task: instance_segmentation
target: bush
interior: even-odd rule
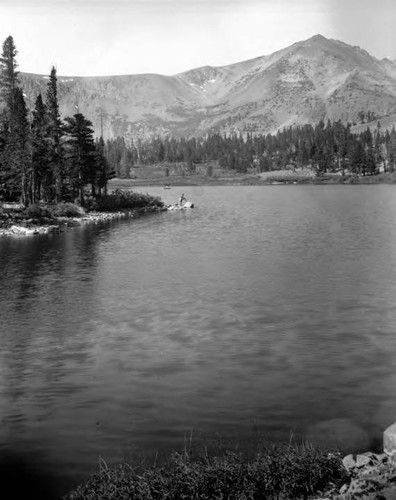
[[[112,211],[129,210],[147,207],[162,207],[164,204],[159,197],[155,197],[148,194],[137,193],[130,191],[124,191],[119,189],[114,191],[109,195],[98,197],[93,204],[95,210],[100,211]]]
[[[54,206],[51,211],[53,216],[58,217],[81,217],[85,213],[83,208],[76,204],[68,202],[60,203]]]
[[[288,183],[309,181],[315,179],[316,175],[314,171],[307,169],[302,169],[300,170],[282,170],[263,172],[259,174],[261,179],[270,182],[288,182]]]
[[[37,219],[50,218],[52,214],[51,213],[50,209],[46,206],[37,204],[33,204],[24,209],[23,214],[25,218]]]

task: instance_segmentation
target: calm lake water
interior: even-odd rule
[[[243,443],[258,431],[268,443],[288,441],[292,435],[341,446],[344,451],[381,448],[382,431],[396,419],[396,187],[395,186],[294,186],[147,188],[137,190],[160,195],[165,202],[176,202],[182,191],[196,205],[193,210],[161,213],[134,219],[76,227],[58,235],[0,239],[0,453],[36,467],[55,480],[57,494],[63,494],[96,470],[100,455],[108,464],[181,447],[190,436],[219,437]]]

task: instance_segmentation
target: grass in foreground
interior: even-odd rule
[[[126,500],[189,499],[240,500],[301,499],[343,483],[347,477],[340,455],[332,452],[326,452],[309,445],[299,446],[290,444],[281,447],[263,448],[251,457],[230,451],[210,456],[206,448],[199,453],[185,451],[181,453],[173,453],[163,466],[156,465],[146,468],[122,464],[109,469],[103,461],[100,470],[85,484],[81,485],[74,491],[65,496],[63,500]]]

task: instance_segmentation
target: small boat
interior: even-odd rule
[[[166,185],[162,188],[165,189],[170,189],[172,188],[168,185]]]

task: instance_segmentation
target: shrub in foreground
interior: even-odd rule
[[[148,194],[144,194],[131,191],[115,190],[110,194],[96,198],[93,205],[93,208],[98,211],[108,211],[131,210],[146,207],[161,207],[164,205],[160,198]]]
[[[257,500],[306,498],[313,493],[326,490],[330,484],[342,483],[348,476],[342,465],[341,457],[337,454],[325,452],[308,445],[302,446],[289,445],[277,448],[264,448],[253,457],[248,459],[240,453],[227,451],[218,456],[209,456],[206,450],[195,456],[190,452],[173,453],[167,463],[162,466],[155,466],[145,469],[122,464],[110,469],[105,466],[84,485],[80,486],[63,499],[67,500],[132,499],[136,500],[183,499],[219,499],[240,500],[244,499]]]

